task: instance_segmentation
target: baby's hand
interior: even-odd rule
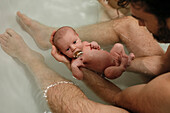
[[[100,45],[98,45],[98,43],[94,41],[93,40],[90,44],[91,49],[96,49],[100,50]]]
[[[63,55],[61,54],[59,50],[57,50],[57,49],[53,44],[52,47],[51,53],[54,58],[58,61],[64,63],[70,70],[71,68],[71,66],[69,65],[71,65],[69,60]]]

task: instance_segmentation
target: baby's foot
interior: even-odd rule
[[[135,56],[133,53],[130,53],[128,57],[128,66],[129,66],[131,61],[134,60]]]
[[[134,60],[135,56],[133,53],[130,53],[129,56],[131,60]]]
[[[42,24],[34,20],[33,20],[25,15],[20,13],[21,12],[17,12],[17,15],[18,19],[17,17],[18,22],[24,30],[32,36],[36,43],[38,47],[44,50],[50,49],[51,47],[51,45],[49,41],[51,34],[55,29],[56,28],[49,27]]]
[[[32,59],[44,60],[43,56],[38,53],[34,51],[29,48],[21,37],[21,36],[11,29],[7,29],[5,33],[1,34],[0,35],[0,44],[3,50],[9,55],[13,57],[18,58],[21,62],[25,64],[30,63],[34,60]]]

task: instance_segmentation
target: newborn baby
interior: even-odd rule
[[[132,54],[131,52],[129,56],[125,54],[124,48],[123,45],[118,43],[114,45],[110,52],[110,53],[101,49],[97,42],[93,41],[90,43],[86,41],[81,41],[78,35],[74,29],[68,26],[65,26],[60,28],[56,31],[54,31],[51,37],[51,41],[52,45],[56,45],[54,46],[59,50],[61,54],[65,55],[71,62],[71,69],[73,76],[80,80],[83,79],[83,74],[81,70],[80,71],[80,67],[84,67],[96,72],[100,74],[104,74],[106,78],[113,79],[119,77],[125,70],[126,68],[134,58],[135,57],[133,53]]]

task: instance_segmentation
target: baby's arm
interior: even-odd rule
[[[90,43],[86,41],[85,41],[82,43],[86,46],[90,46],[92,50],[93,49],[97,49],[100,50],[100,45],[95,41],[93,41]]]
[[[83,58],[79,58],[75,59],[74,61],[72,61],[71,65],[71,69],[73,76],[77,78],[78,80],[82,80],[83,78],[83,74],[81,70],[80,71],[80,67],[84,67],[84,65],[82,59]]]
[[[100,46],[96,41],[92,41],[90,44],[90,45],[92,49],[96,49],[100,50]]]

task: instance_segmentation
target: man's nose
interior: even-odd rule
[[[138,20],[139,27],[140,26],[145,26],[145,25],[144,21],[140,20]]]

